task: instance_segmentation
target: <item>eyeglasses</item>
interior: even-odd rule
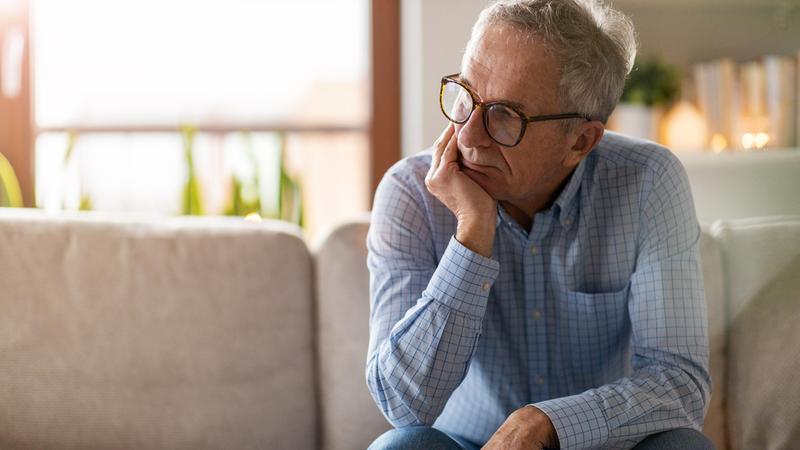
[[[447,119],[457,124],[463,124],[467,122],[476,108],[480,107],[484,109],[483,121],[486,132],[498,144],[508,147],[514,147],[521,142],[528,124],[534,122],[579,118],[590,121],[590,117],[577,113],[571,113],[535,116],[527,116],[516,108],[502,102],[491,102],[485,103],[479,100],[477,95],[468,87],[457,79],[460,73],[442,77],[440,95],[440,107]]]

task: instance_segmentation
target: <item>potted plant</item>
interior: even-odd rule
[[[636,61],[627,81],[619,103],[609,121],[609,128],[633,136],[653,140],[657,140],[659,129],[659,123],[666,109],[677,100],[680,93],[681,77],[677,69],[660,60],[656,59],[649,61]]]

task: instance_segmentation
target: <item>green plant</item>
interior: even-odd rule
[[[65,172],[73,160],[75,153],[75,147],[77,139],[77,134],[73,131],[68,131],[68,140],[62,167]],[[79,186],[79,211],[88,211],[93,209],[93,204],[90,195],[83,190],[83,184],[81,183],[80,176],[78,180]],[[66,208],[62,201],[62,208],[66,210]]]
[[[193,147],[196,128],[189,125],[182,125],[181,130],[185,159],[187,167],[188,177],[183,192],[183,206],[182,211],[184,215],[203,215],[202,200],[200,194],[200,190],[199,181],[196,174],[193,162]]]
[[[651,61],[636,61],[627,81],[620,102],[635,103],[651,106],[667,106],[677,100],[680,93],[681,76],[679,71],[674,67],[660,60],[656,59]]]
[[[8,160],[0,153],[0,206],[23,207],[23,200],[19,183],[13,168]]]
[[[285,162],[286,152],[286,134],[282,132],[277,133],[278,145],[277,159],[273,162],[278,166],[277,206],[273,209],[266,210],[268,202],[261,201],[263,179],[260,176],[259,162],[256,156],[251,133],[244,130],[243,135],[245,142],[245,151],[253,172],[251,179],[243,179],[234,174],[231,181],[232,186],[230,203],[226,209],[226,214],[244,216],[256,212],[262,217],[287,221],[303,226],[304,216],[300,183],[288,173]]]
[[[299,181],[293,179],[288,173],[285,166],[286,144],[286,133],[279,133],[279,165],[280,169],[279,182],[279,198],[278,209],[280,212],[280,219],[295,223],[302,227],[304,220],[301,187]]]
[[[231,179],[231,200],[225,212],[226,215],[243,216],[254,213],[258,213],[263,216],[261,201],[260,187],[261,183],[259,173],[259,164],[254,151],[251,132],[243,130],[242,134],[245,144],[245,152],[252,169],[252,178],[245,180],[240,178],[234,173]]]

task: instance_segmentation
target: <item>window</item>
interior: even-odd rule
[[[190,173],[185,144],[191,142],[192,165],[206,213],[219,214],[230,212],[236,203],[258,204],[260,214],[275,218],[288,202],[281,200],[281,167],[301,189],[304,221],[310,234],[328,222],[369,209],[369,5],[366,0],[171,0],[167,2],[151,0],[33,0],[30,11],[33,64],[36,192],[38,206],[49,209],[76,208],[121,211],[146,211],[170,214],[186,212],[185,191]]]

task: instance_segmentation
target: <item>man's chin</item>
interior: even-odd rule
[[[466,167],[462,166],[462,172],[475,182],[477,184],[493,198],[498,201],[497,190],[494,185],[493,181],[490,177],[483,173]]]

